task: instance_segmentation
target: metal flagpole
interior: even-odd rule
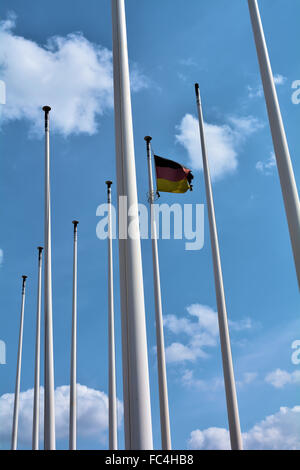
[[[37,305],[36,328],[35,362],[35,369],[34,390],[33,413],[33,420],[32,443],[32,450],[39,450],[39,423],[40,401],[40,334],[41,312],[41,298],[42,276],[42,254],[43,248],[38,246],[38,282]]]
[[[16,379],[14,400],[13,423],[12,431],[11,450],[17,450],[18,421],[19,405],[20,381],[21,370],[22,352],[23,334],[24,316],[25,294],[25,288],[27,276],[22,275],[22,291],[21,312],[19,338],[18,352],[17,367]]]
[[[52,281],[51,258],[51,220],[50,197],[50,156],[49,133],[49,113],[51,109],[49,106],[44,106],[43,110],[45,113],[45,236],[44,245],[45,249],[44,266],[44,304],[45,326],[45,363],[44,372],[45,376],[44,397],[44,450],[55,450],[55,413],[54,390],[54,374],[53,351],[53,333],[52,310]]]
[[[77,369],[77,231],[78,221],[74,220],[73,222],[74,228],[73,260],[73,291],[72,314],[72,330],[71,353],[71,362],[70,385],[70,405],[69,428],[69,450],[76,450],[77,442],[77,396],[76,383],[77,379],[76,375]]]
[[[232,450],[242,450],[242,442],[237,399],[232,358],[229,333],[223,281],[217,230],[215,216],[213,196],[208,162],[206,150],[204,127],[202,108],[200,94],[199,86],[197,83],[195,87],[199,121],[199,126],[201,142],[203,163],[203,169],[205,181],[210,233],[211,244],[214,272],[216,296],[218,313],[218,318],[221,348],[225,388],[231,445]]]
[[[152,247],[153,269],[155,301],[156,323],[157,359],[158,369],[159,392],[160,408],[161,435],[162,450],[172,450],[171,441],[168,396],[167,381],[163,325],[163,320],[161,294],[159,264],[157,240],[157,232],[154,208],[154,195],[152,169],[151,156],[151,145],[150,143],[152,139],[149,135],[144,138],[145,142],[146,140],[149,183],[149,197],[150,207],[151,229]]]
[[[256,46],[261,75],[269,119],[279,176],[291,241],[299,287],[300,289],[300,210],[298,193],[289,151],[288,145],[273,77],[269,56],[258,6],[257,0],[248,0],[249,9]]]
[[[124,182],[123,183],[122,152],[121,142],[117,136],[121,136],[121,128],[120,117],[116,118],[117,110],[119,117],[121,112],[120,103],[121,100],[119,86],[114,84],[114,98],[115,120],[115,135],[116,157],[117,187],[119,216],[118,217],[118,226],[119,234],[118,238],[119,252],[119,272],[120,292],[121,314],[122,348],[123,403],[124,415],[124,429],[125,449],[131,449],[130,422],[129,389],[129,378],[128,333],[127,300],[126,279],[124,275],[126,268],[125,256],[126,242],[125,238],[126,230],[127,217],[121,217],[122,213],[125,215],[124,203],[121,205],[120,195],[125,195]],[[117,32],[114,33],[114,25],[113,27],[113,36],[115,35],[114,65],[114,68],[118,67],[119,53],[117,44],[118,38]],[[114,18],[114,13],[116,6],[111,4],[113,26],[118,20]]]
[[[126,449],[153,449],[147,345],[143,281],[138,213],[138,207],[132,119],[129,72],[125,12],[124,0],[112,0],[113,51],[114,71],[114,94],[117,180],[119,211],[119,239],[121,300],[122,316],[122,342],[124,413],[125,443]],[[129,214],[124,209],[123,204],[125,200],[122,196],[127,198]],[[128,236],[121,231],[131,231]]]
[[[114,304],[113,281],[113,266],[112,243],[112,230],[111,207],[111,189],[112,181],[106,181],[107,187],[108,211],[108,331],[109,339],[108,337],[109,349],[109,450],[118,450],[117,429],[117,409],[116,386],[115,352],[114,314]]]

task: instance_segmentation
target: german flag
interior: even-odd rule
[[[187,168],[182,165],[171,160],[167,159],[154,155],[155,165],[156,169],[157,191],[176,193],[184,193],[188,190],[192,190],[192,186],[191,184],[193,177],[191,170]]]

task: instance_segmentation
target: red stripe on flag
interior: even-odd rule
[[[176,169],[167,167],[158,167],[157,165],[156,170],[156,174],[157,178],[165,179],[171,181],[179,181],[185,178],[187,178],[187,176],[190,171],[190,170],[184,168],[180,168]]]

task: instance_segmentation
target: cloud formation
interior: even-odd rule
[[[215,377],[205,380],[196,378],[193,370],[185,369],[181,377],[181,381],[182,385],[192,390],[197,390],[205,392],[215,392],[219,390],[224,388],[224,381],[223,377]],[[237,387],[241,388],[255,381],[258,374],[254,372],[245,372],[240,380],[236,380]]]
[[[177,341],[171,343],[166,349],[166,358],[169,363],[176,363],[190,361],[194,362],[198,358],[205,358],[209,356],[205,349],[209,347],[213,347],[217,345],[219,333],[218,322],[218,315],[211,307],[199,304],[193,304],[185,308],[189,316],[180,317],[173,315],[169,315],[165,316],[164,321],[165,328],[174,335],[182,335],[185,339],[185,343]],[[252,324],[250,319],[245,319],[236,322],[230,321],[229,324],[230,328],[235,331],[242,331],[252,328]]]
[[[178,317],[174,315],[167,315],[164,319],[164,324],[167,330],[168,330],[175,335],[182,334],[188,337],[187,345],[179,342],[174,342],[166,348],[166,358],[169,363],[193,361],[200,357],[207,357],[207,353],[202,348],[215,346],[217,341],[218,329],[218,325],[217,314],[210,307],[198,304],[194,304],[186,308],[189,315],[196,318],[197,321],[192,320],[188,317]]]
[[[188,449],[199,450],[230,450],[229,432],[223,428],[212,427],[206,429],[202,431],[198,429],[191,432],[190,437],[188,441]]]
[[[272,174],[273,172],[273,170],[276,166],[276,160],[274,152],[271,152],[271,154],[268,160],[264,162],[263,161],[259,161],[257,162],[255,167],[257,171],[263,174],[268,176]]]
[[[256,372],[245,372],[243,375],[241,380],[237,380],[236,383],[237,386],[242,387],[251,383],[254,382],[258,375]]]
[[[291,373],[285,371],[278,368],[278,369],[275,370],[267,374],[265,378],[265,381],[270,384],[276,388],[284,388],[285,385],[290,384],[295,384],[300,383],[300,371],[298,370],[295,371]]]
[[[248,93],[248,97],[252,99],[253,98],[259,98],[263,97],[264,92],[263,91],[263,87],[261,84],[255,87],[251,86],[249,86],[247,87]],[[287,78],[280,74],[275,74],[274,77],[274,82],[276,86],[280,86],[285,84],[287,80]]]
[[[247,432],[243,433],[242,437],[245,449],[252,450],[300,450],[300,406],[296,406],[292,408],[283,407],[276,413],[268,417],[254,426]],[[191,432],[188,442],[189,449],[222,450],[230,449],[230,444],[229,433],[227,429],[215,427],[213,427],[203,430],[198,429]]]
[[[212,180],[216,181],[221,179],[227,175],[235,172],[238,166],[238,154],[240,149],[240,145],[245,141],[245,139],[262,127],[262,124],[255,118],[251,116],[245,117],[235,117],[231,116],[227,120],[226,124],[220,125],[205,123],[205,130],[207,149]],[[203,167],[202,162],[198,120],[190,114],[186,114],[177,127],[176,141],[183,145],[189,155],[190,164],[194,170],[202,170]]]
[[[65,135],[84,133],[91,135],[97,131],[98,119],[113,107],[113,75],[112,52],[106,48],[90,42],[80,33],[72,33],[64,37],[56,36],[48,39],[46,45],[42,46],[31,40],[18,36],[13,33],[15,26],[15,17],[11,16],[6,20],[0,23],[0,65],[1,77],[6,84],[6,104],[3,108],[1,116],[3,122],[25,119],[30,121],[32,131],[41,131],[43,124],[43,118],[42,105],[48,105],[52,106],[51,119],[51,126],[53,130]],[[131,84],[135,92],[147,86],[147,81],[135,65],[133,68]]]
[[[184,386],[193,390],[197,390],[207,392],[213,392],[218,390],[224,387],[224,382],[223,377],[215,377],[211,379],[207,380],[198,379],[194,375],[194,371],[187,369],[183,373],[182,378],[181,376],[181,381]]]
[[[104,392],[89,388],[83,385],[77,384],[77,398],[78,402],[77,415],[77,428],[79,437],[89,437],[97,439],[101,445],[105,444],[107,440],[108,420],[108,397]],[[24,446],[31,446],[33,406],[33,389],[31,389],[20,393],[19,427],[18,434],[18,444]],[[69,431],[69,386],[60,386],[55,389],[56,432],[57,439],[67,439]],[[12,418],[13,413],[14,393],[5,394],[0,397],[0,420],[1,424],[0,433],[0,442],[9,443],[11,438]],[[42,439],[43,431],[43,410],[44,390],[41,386],[40,403],[40,436]],[[119,422],[121,421],[123,412],[122,405],[118,401],[118,410]]]

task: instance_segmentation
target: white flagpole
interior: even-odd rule
[[[51,216],[50,193],[50,155],[49,132],[49,113],[51,109],[49,106],[44,106],[43,110],[45,113],[45,238],[44,245],[45,249],[44,266],[44,304],[45,326],[45,364],[44,371],[45,375],[44,398],[44,450],[55,450],[55,413],[54,390],[54,374],[53,351],[53,332],[52,309],[52,280],[51,257]]]
[[[116,160],[118,188],[119,214],[119,230],[130,227],[131,233],[119,241],[121,291],[123,368],[124,409],[125,449],[153,449],[148,361],[143,282],[141,252],[138,213],[138,207],[133,132],[128,57],[125,12],[124,0],[112,0],[113,51],[114,69],[115,134],[116,140]],[[126,196],[130,214],[122,212],[122,200],[120,196]],[[123,224],[121,218],[126,219]]]
[[[270,61],[262,24],[259,10],[257,0],[248,0],[249,9],[257,52],[264,92],[267,108],[278,170],[289,230],[299,287],[300,289],[300,210],[298,193],[284,127],[279,104]]]
[[[76,450],[77,446],[77,392],[76,388],[77,374],[77,231],[78,221],[74,220],[73,222],[74,228],[73,260],[73,290],[72,313],[72,330],[71,353],[71,363],[70,386],[70,405],[69,428],[69,450]]]
[[[162,307],[160,279],[159,264],[157,240],[157,232],[154,208],[154,194],[152,170],[151,155],[151,145],[150,143],[152,139],[149,135],[144,138],[145,142],[146,140],[149,183],[149,197],[150,207],[151,229],[152,246],[153,268],[154,287],[155,299],[156,325],[157,356],[159,389],[160,411],[161,435],[162,450],[172,450],[171,439],[168,396],[167,380],[165,354]]]
[[[225,297],[218,238],[215,216],[213,196],[208,162],[206,150],[204,127],[202,108],[200,94],[199,85],[195,84],[198,114],[203,163],[203,169],[205,181],[210,233],[211,244],[214,272],[216,296],[218,313],[218,318],[221,348],[227,407],[231,445],[232,450],[243,450],[241,432],[235,382],[232,358]]]
[[[33,420],[32,443],[32,450],[39,450],[39,423],[40,401],[40,334],[41,312],[41,298],[42,276],[42,254],[43,248],[38,246],[38,282],[37,305],[36,328],[35,362],[35,370],[34,389],[33,412]]]
[[[115,350],[114,316],[114,301],[113,278],[113,263],[112,240],[112,230],[111,207],[111,189],[112,181],[106,181],[107,187],[108,213],[108,331],[109,339],[108,337],[109,349],[109,450],[118,450],[117,427],[117,409],[116,386]]]
[[[19,338],[18,351],[17,368],[16,379],[14,400],[13,423],[12,431],[11,450],[17,450],[18,423],[19,405],[20,383],[21,368],[22,354],[23,334],[24,316],[25,294],[25,288],[27,276],[22,276],[22,291],[21,312]]]

